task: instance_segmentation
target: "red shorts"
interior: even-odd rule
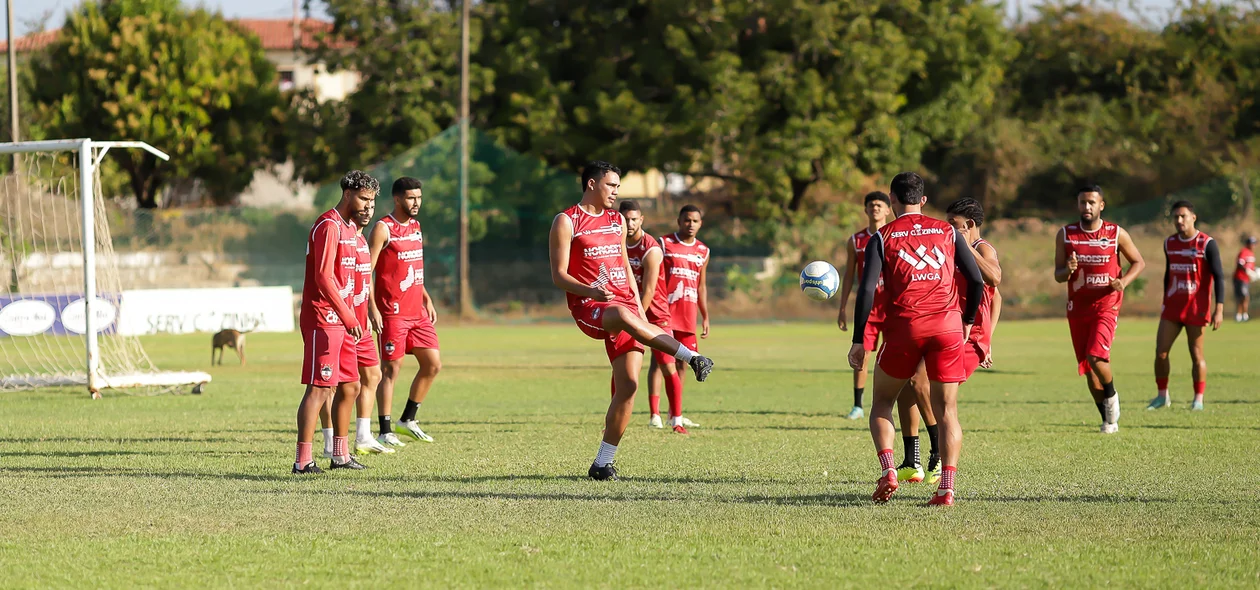
[[[645,347],[624,331],[612,336],[602,328],[602,317],[605,310],[613,306],[621,307],[637,314],[637,306],[623,301],[603,302],[588,300],[584,303],[571,307],[571,313],[580,330],[591,338],[604,341],[607,355],[610,362],[630,352],[643,352]]]
[[[376,342],[371,336],[366,335],[356,343],[357,366],[361,368],[364,367],[372,367],[380,365],[380,358],[378,354]]]
[[[1078,374],[1084,375],[1088,368],[1088,358],[1092,356],[1109,362],[1111,348],[1118,322],[1118,314],[1102,314],[1093,316],[1079,317],[1068,316],[1068,320],[1071,337],[1078,365]]]
[[[864,349],[868,351],[874,351],[878,349],[878,340],[882,327],[882,321],[869,321],[865,324],[864,337]]]
[[[1175,302],[1171,308],[1166,301],[1162,307],[1161,318],[1166,320],[1186,326],[1195,326],[1202,327],[1208,325],[1210,318],[1210,313],[1195,313],[1194,310],[1183,302],[1179,305]]]
[[[877,365],[888,375],[897,379],[910,379],[916,372],[918,366],[921,360],[924,364],[929,381],[945,383],[959,383],[966,380],[967,374],[965,370],[963,356],[965,345],[964,333],[960,331],[915,338],[895,334],[891,332],[885,332],[885,339],[877,357]]]
[[[359,378],[358,371],[358,355],[356,343],[348,336],[345,329],[340,327],[316,327],[302,326],[304,345],[303,365],[301,383],[321,387],[333,387],[340,383],[357,382]]]
[[[385,361],[394,361],[400,359],[416,349],[439,349],[439,342],[433,324],[426,315],[416,318],[405,318],[397,316],[383,316],[382,321],[382,331],[380,335],[381,351]]]
[[[979,367],[987,355],[978,343],[969,340],[964,347],[963,352],[963,362],[966,378],[969,379]]]

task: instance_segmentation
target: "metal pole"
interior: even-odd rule
[[[87,383],[89,391],[93,398],[99,398],[99,345],[94,316],[94,306],[96,295],[94,205],[95,192],[93,147],[90,139],[84,139],[79,149],[80,169],[80,185],[84,286],[84,302],[87,373]]]
[[[7,30],[8,90],[10,98],[10,112],[11,134],[10,141],[15,142],[20,141],[19,111],[19,101],[17,81],[16,42],[14,35],[14,13],[12,0],[6,0],[7,10]],[[15,153],[13,157],[13,172],[15,175],[18,171],[19,156]]]
[[[459,192],[460,208],[459,231],[459,299],[460,317],[470,318],[473,312],[472,297],[469,279],[469,254],[468,231],[469,209],[468,194],[469,138],[469,61],[470,57],[469,26],[471,0],[462,0],[461,33],[461,77],[460,100],[459,140],[460,148],[460,171]]]

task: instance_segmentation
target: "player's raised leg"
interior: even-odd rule
[[[1158,325],[1157,332],[1154,370],[1157,389],[1157,395],[1148,405],[1147,410],[1153,410],[1169,406],[1170,402],[1168,387],[1170,368],[1169,354],[1171,349],[1182,329],[1182,324],[1165,319],[1161,319]]]

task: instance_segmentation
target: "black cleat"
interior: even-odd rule
[[[295,463],[292,470],[292,474],[320,474],[324,472],[312,461],[300,469]]]
[[[602,467],[592,464],[588,472],[588,476],[592,479],[599,481],[612,480],[614,481],[619,480],[614,464],[610,463]]]
[[[710,359],[698,354],[690,360],[689,365],[693,370],[697,381],[704,382],[714,367],[714,362]]]
[[[342,469],[361,470],[366,469],[368,467],[358,462],[352,457],[350,457],[347,462],[338,464],[335,460],[331,462],[330,469]]]

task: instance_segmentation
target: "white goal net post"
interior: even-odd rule
[[[100,141],[76,139],[0,143],[0,154],[16,155],[17,168],[0,178],[0,297],[0,391],[57,386],[85,386],[95,399],[103,389],[141,388],[150,390],[208,383],[212,378],[205,372],[159,372],[136,337],[118,334],[115,328],[125,284],[120,274],[101,190],[100,165],[107,152],[115,148],[144,150],[166,162],[170,156],[144,142],[134,141]]]

